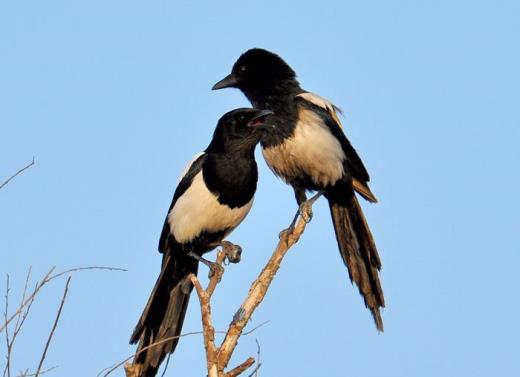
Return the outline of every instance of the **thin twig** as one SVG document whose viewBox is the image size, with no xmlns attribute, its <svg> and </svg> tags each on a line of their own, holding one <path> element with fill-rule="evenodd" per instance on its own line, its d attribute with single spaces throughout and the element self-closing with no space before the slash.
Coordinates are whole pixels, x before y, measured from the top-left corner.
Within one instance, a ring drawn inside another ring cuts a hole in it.
<svg viewBox="0 0 520 377">
<path fill-rule="evenodd" d="M 166 342 L 183 337 L 203 334 L 203 331 L 197 331 L 195 332 L 190 332 L 171 337 L 166 338 L 151 344 L 147 346 L 142 348 L 140 351 L 133 354 L 113 366 L 107 367 L 100 371 L 97 375 L 97 377 L 105 377 L 114 371 L 122 366 L 128 361 L 133 358 L 137 357 L 141 353 L 149 349 L 159 345 Z M 248 335 L 252 333 L 269 322 L 270 321 L 265 321 L 251 330 L 247 332 L 241 335 Z M 220 331 L 216 330 L 215 333 L 224 334 L 227 332 L 225 331 Z M 107 372 L 103 375 L 101 374 Z"/>
<path fill-rule="evenodd" d="M 9 328 L 6 328 L 5 334 L 7 350 L 6 359 L 6 365 L 3 374 L 4 377 L 7 374 L 8 377 L 10 377 L 10 369 L 11 349 L 10 344 L 11 344 L 9 336 Z M 9 303 L 9 299 L 10 283 L 9 274 L 7 274 L 6 277 L 6 285 L 5 304 L 4 319 L 7 320 Z"/>
<path fill-rule="evenodd" d="M 22 326 L 25 319 L 26 315 L 22 315 L 22 312 L 20 312 L 17 318 L 17 320 L 14 327 L 15 329 L 12 342 L 10 343 L 13 343 L 16 336 L 20 330 Z M 22 305 L 25 300 L 27 292 L 29 282 L 32 270 L 32 266 L 30 266 L 27 273 L 26 277 L 23 291 L 20 305 Z"/>
<path fill-rule="evenodd" d="M 8 360 L 4 369 L 3 376 L 7 376 L 10 377 L 10 368 L 11 356 L 15 341 L 28 315 L 34 299 L 28 303 L 26 311 L 20 311 L 17 317 L 12 337 L 8 342 L 7 347 L 7 358 Z M 25 280 L 24 288 L 20 306 L 25 301 L 26 293 L 27 295 L 28 286 L 32 268 L 30 266 Z M 5 320 L 7 320 L 7 311 L 8 307 L 6 302 L 6 311 L 4 317 Z M 9 339 L 8 332 L 8 328 L 6 328 L 6 338 Z"/>
<path fill-rule="evenodd" d="M 262 364 L 260 358 L 260 345 L 257 338 L 255 341 L 257 345 L 257 364 L 255 368 L 252 372 L 248 377 L 257 377 L 258 375 L 258 371 L 260 368 Z"/>
<path fill-rule="evenodd" d="M 41 282 L 37 283 L 35 288 L 32 292 L 19 307 L 16 312 L 11 315 L 4 323 L 4 324 L 0 326 L 0 331 L 1 333 L 13 319 L 18 316 L 20 312 L 24 309 L 24 307 L 34 300 L 35 297 L 44 285 L 57 278 L 70 273 L 79 271 L 90 270 L 98 270 L 121 271 L 127 271 L 126 269 L 113 267 L 101 267 L 97 266 L 87 267 L 74 268 L 66 270 L 62 272 L 52 275 L 55 269 L 54 265 L 47 273 L 44 277 Z"/>
<path fill-rule="evenodd" d="M 103 377 L 105 377 L 117 369 L 122 366 L 128 361 L 133 358 L 137 356 L 141 353 L 149 349 L 159 345 L 163 343 L 183 337 L 188 336 L 195 335 L 199 335 L 203 333 L 201 330 L 196 332 L 190 332 L 171 337 L 165 338 L 161 340 L 144 347 L 137 352 L 129 356 L 120 362 L 110 367 L 105 368 L 98 373 L 96 377 L 100 377 L 103 372 L 107 372 L 101 376 Z"/>
<path fill-rule="evenodd" d="M 72 277 L 70 275 L 67 279 L 64 292 L 62 298 L 56 317 L 52 328 L 47 341 L 41 358 L 37 369 L 34 377 L 38 377 L 39 375 L 44 361 L 51 341 L 55 331 L 60 318 L 61 314 L 66 298 L 68 291 L 69 285 Z"/>
<path fill-rule="evenodd" d="M 36 373 L 29 373 L 29 372 L 28 368 L 25 372 L 19 372 L 21 373 L 17 376 L 20 377 L 35 377 L 36 375 Z M 57 365 L 44 370 L 43 370 L 39 372 L 39 375 L 42 375 L 50 372 L 58 368 L 58 366 Z"/>
<path fill-rule="evenodd" d="M 244 332 L 243 331 L 242 336 L 246 336 L 252 333 L 261 327 L 262 327 L 271 321 L 267 320 L 256 326 L 252 329 L 246 332 Z"/>
<path fill-rule="evenodd" d="M 0 189 L 1 189 L 9 183 L 10 181 L 23 172 L 28 169 L 35 164 L 35 161 L 34 156 L 32 160 L 28 165 L 27 165 L 19 170 L 2 183 L 0 185 Z"/>
</svg>

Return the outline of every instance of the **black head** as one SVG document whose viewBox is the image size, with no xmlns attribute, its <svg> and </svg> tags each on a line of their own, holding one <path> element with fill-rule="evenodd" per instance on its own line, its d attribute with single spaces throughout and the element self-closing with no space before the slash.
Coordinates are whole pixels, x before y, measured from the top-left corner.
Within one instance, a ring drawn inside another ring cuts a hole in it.
<svg viewBox="0 0 520 377">
<path fill-rule="evenodd" d="M 298 86 L 296 79 L 296 75 L 292 68 L 281 58 L 277 55 L 264 49 L 254 48 L 243 53 L 235 63 L 230 74 L 222 80 L 215 84 L 212 89 L 215 90 L 230 87 L 240 88 L 248 97 L 251 92 L 258 90 L 270 91 L 279 86 L 289 85 L 290 86 Z"/>
<path fill-rule="evenodd" d="M 206 150 L 208 152 L 239 152 L 252 153 L 256 144 L 260 141 L 263 131 L 270 126 L 266 122 L 266 118 L 274 112 L 267 110 L 262 110 L 250 108 L 240 108 L 228 112 L 221 117 L 214 132 L 212 141 Z"/>
</svg>

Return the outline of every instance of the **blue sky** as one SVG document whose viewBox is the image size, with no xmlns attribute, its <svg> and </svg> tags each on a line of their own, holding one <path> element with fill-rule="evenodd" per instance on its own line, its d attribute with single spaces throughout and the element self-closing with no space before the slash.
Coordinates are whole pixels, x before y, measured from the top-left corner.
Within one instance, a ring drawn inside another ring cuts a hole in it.
<svg viewBox="0 0 520 377">
<path fill-rule="evenodd" d="M 380 204 L 363 204 L 383 261 L 382 281 L 387 301 L 384 334 L 378 334 L 339 257 L 326 204 L 320 200 L 315 207 L 315 215 L 300 242 L 289 253 L 265 301 L 253 317 L 252 325 L 271 322 L 240 341 L 235 363 L 257 353 L 255 338 L 261 343 L 262 376 L 283 375 L 314 376 L 480 376 L 520 374 L 518 363 L 519 313 L 517 267 L 520 263 L 518 240 L 520 175 L 519 163 L 520 3 L 513 1 L 336 1 L 285 3 L 268 0 L 252 4 L 241 1 L 210 2 L 64 1 L 1 1 L 0 6 L 0 182 L 35 157 L 37 164 L 0 191 L 0 274 L 10 274 L 13 294 L 20 294 L 27 268 L 32 265 L 34 276 L 42 276 L 54 264 L 60 271 L 72 267 L 99 265 L 123 267 L 129 272 L 82 272 L 73 276 L 62 318 L 47 357 L 46 366 L 60 365 L 53 376 L 92 376 L 133 352 L 127 341 L 159 272 L 160 257 L 155 248 L 179 173 L 187 161 L 208 144 L 217 119 L 227 110 L 250 105 L 237 90 L 211 92 L 211 86 L 229 72 L 237 56 L 250 47 L 263 47 L 279 53 L 295 68 L 303 87 L 330 99 L 345 111 L 344 130 L 364 160 Z M 215 327 L 224 329 L 277 242 L 277 233 L 289 223 L 296 209 L 291 189 L 273 176 L 257 152 L 261 175 L 255 204 L 248 218 L 229 238 L 244 248 L 242 263 L 228 268 L 214 299 Z M 36 367 L 66 282 L 54 281 L 39 296 L 13 356 L 15 371 Z M 202 337 L 184 337 L 171 361 L 166 376 L 205 375 Z M 197 299 L 191 303 L 184 328 L 185 332 L 201 329 Z"/>
</svg>

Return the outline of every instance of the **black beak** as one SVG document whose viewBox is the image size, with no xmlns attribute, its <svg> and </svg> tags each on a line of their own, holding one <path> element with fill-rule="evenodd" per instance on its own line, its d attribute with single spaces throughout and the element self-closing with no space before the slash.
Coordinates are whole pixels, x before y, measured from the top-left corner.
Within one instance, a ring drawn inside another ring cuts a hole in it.
<svg viewBox="0 0 520 377">
<path fill-rule="evenodd" d="M 238 84 L 238 80 L 236 76 L 232 73 L 231 73 L 223 79 L 216 83 L 212 88 L 212 90 L 216 90 L 230 87 L 234 87 Z"/>
<path fill-rule="evenodd" d="M 270 115 L 274 114 L 274 112 L 270 110 L 257 110 L 255 115 L 249 120 L 248 125 L 249 127 L 258 128 L 264 128 L 269 125 L 265 124 L 265 119 Z"/>
</svg>

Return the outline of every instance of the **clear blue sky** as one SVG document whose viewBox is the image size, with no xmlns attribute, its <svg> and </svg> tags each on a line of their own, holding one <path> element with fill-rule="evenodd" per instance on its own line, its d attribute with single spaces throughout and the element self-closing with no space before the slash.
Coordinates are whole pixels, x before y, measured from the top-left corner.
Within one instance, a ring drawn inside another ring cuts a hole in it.
<svg viewBox="0 0 520 377">
<path fill-rule="evenodd" d="M 334 101 L 345 112 L 344 129 L 368 166 L 379 205 L 364 205 L 383 260 L 382 279 L 387 300 L 384 335 L 377 333 L 357 291 L 351 286 L 338 254 L 326 204 L 320 200 L 315 209 L 315 217 L 298 245 L 288 255 L 264 303 L 253 318 L 252 326 L 267 320 L 271 322 L 240 342 L 235 363 L 256 352 L 255 337 L 261 342 L 262 376 L 464 376 L 518 375 L 519 304 L 518 300 L 520 155 L 520 50 L 519 1 L 356 1 L 284 2 L 267 0 L 251 5 L 243 1 L 208 2 L 126 1 L 47 1 L 5 1 L 0 3 L 0 181 L 36 156 L 36 165 L 0 191 L 0 239 L 2 295 L 5 286 L 3 275 L 10 273 L 13 293 L 19 294 L 29 265 L 39 277 L 55 264 L 60 270 L 79 266 L 104 265 L 128 268 L 127 273 L 85 272 L 74 275 L 64 312 L 47 358 L 46 366 L 59 365 L 53 376 L 94 376 L 102 369 L 133 352 L 127 341 L 159 271 L 160 257 L 155 248 L 180 171 L 191 156 L 207 146 L 217 119 L 227 110 L 250 105 L 237 90 L 211 92 L 211 86 L 228 73 L 238 54 L 251 47 L 263 47 L 277 52 L 296 69 L 302 86 Z M 229 267 L 214 299 L 215 326 L 224 329 L 277 241 L 277 233 L 289 223 L 296 208 L 291 189 L 273 176 L 257 152 L 260 169 L 259 191 L 251 214 L 230 239 L 242 245 L 244 253 L 241 265 Z M 14 371 L 36 367 L 63 291 L 64 280 L 54 282 L 39 296 L 14 355 Z M 166 376 L 205 376 L 202 339 L 194 335 L 181 341 Z M 191 303 L 184 331 L 200 330 L 199 310 L 196 299 Z M 4 340 L 0 349 L 3 368 Z"/>
</svg>

